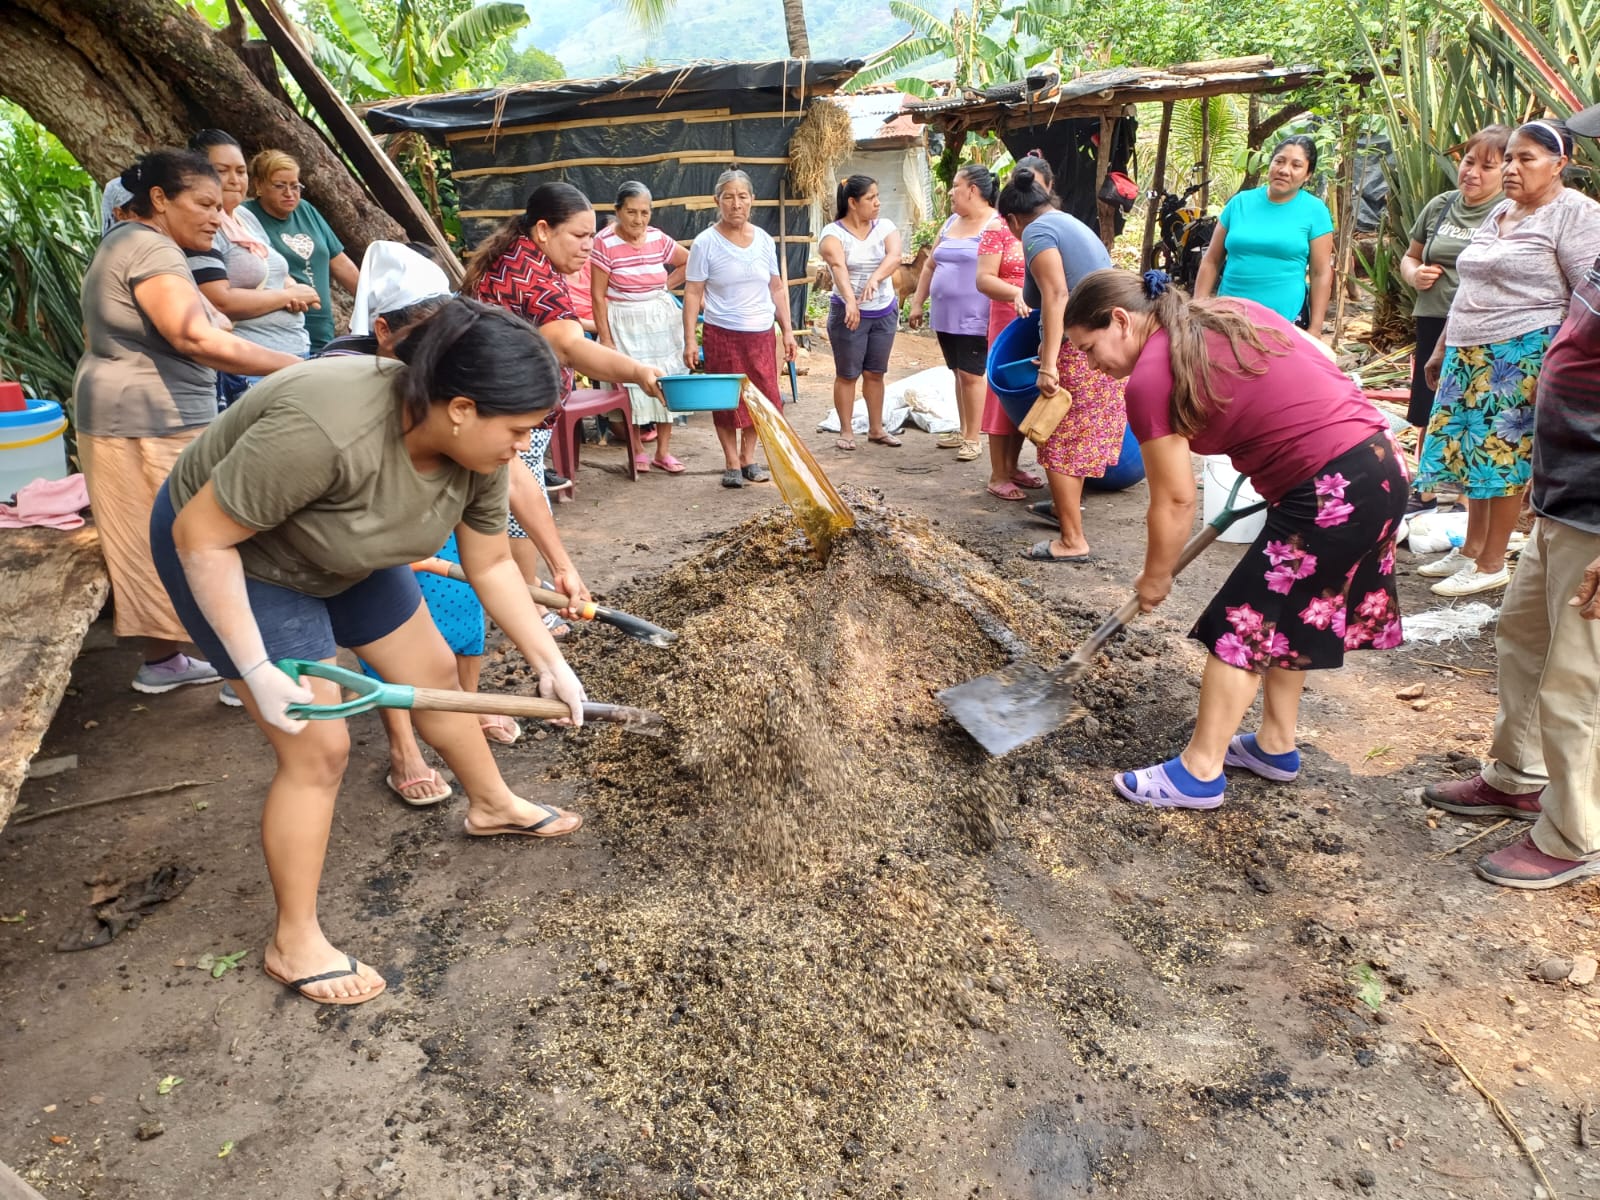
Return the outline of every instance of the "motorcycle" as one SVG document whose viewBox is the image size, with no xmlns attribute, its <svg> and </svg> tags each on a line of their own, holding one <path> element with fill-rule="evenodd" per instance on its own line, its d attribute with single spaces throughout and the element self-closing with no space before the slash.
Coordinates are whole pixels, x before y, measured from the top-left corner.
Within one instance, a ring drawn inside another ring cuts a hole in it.
<svg viewBox="0 0 1600 1200">
<path fill-rule="evenodd" d="M 1181 286 L 1192 292 L 1201 262 L 1217 226 L 1217 217 L 1206 215 L 1198 205 L 1191 205 L 1190 201 L 1210 180 L 1203 179 L 1194 183 L 1181 193 L 1150 191 L 1147 195 L 1151 203 L 1159 202 L 1157 221 L 1159 236 L 1153 255 L 1155 265 L 1164 270 Z"/>
</svg>

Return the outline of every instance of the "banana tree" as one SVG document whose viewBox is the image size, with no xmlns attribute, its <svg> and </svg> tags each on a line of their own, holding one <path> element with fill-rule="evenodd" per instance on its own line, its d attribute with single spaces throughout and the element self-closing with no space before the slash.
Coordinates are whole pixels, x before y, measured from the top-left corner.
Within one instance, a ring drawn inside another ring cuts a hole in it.
<svg viewBox="0 0 1600 1200">
<path fill-rule="evenodd" d="M 908 0 L 890 0 L 890 12 L 912 28 L 906 37 L 870 57 L 848 87 L 853 91 L 890 78 L 903 92 L 932 99 L 934 92 L 926 81 L 908 72 L 920 63 L 944 60 L 951 64 L 950 73 L 955 89 L 983 89 L 1020 80 L 1034 67 L 1057 56 L 1057 51 L 1046 42 L 1049 21 L 1064 16 L 1070 6 L 1069 0 L 1026 0 L 1008 5 L 1001 0 L 970 0 L 965 8 L 957 6 L 943 19 L 928 6 Z"/>
<path fill-rule="evenodd" d="M 349 100 L 368 101 L 397 96 L 432 94 L 473 86 L 480 82 L 475 69 L 502 65 L 507 37 L 530 22 L 523 5 L 507 0 L 477 4 L 441 23 L 414 0 L 396 0 L 394 25 L 387 39 L 380 39 L 357 0 L 321 0 L 332 31 L 309 30 L 312 55 L 320 70 Z"/>
</svg>

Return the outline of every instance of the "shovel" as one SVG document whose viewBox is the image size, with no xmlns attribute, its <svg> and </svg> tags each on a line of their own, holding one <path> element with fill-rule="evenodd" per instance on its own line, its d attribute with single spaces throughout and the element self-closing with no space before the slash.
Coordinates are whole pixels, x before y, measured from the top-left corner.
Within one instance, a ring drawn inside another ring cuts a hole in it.
<svg viewBox="0 0 1600 1200">
<path fill-rule="evenodd" d="M 338 683 L 342 689 L 354 693 L 353 699 L 334 704 L 289 704 L 287 715 L 302 719 L 340 719 L 380 708 L 411 710 L 461 712 L 552 720 L 569 717 L 567 704 L 543 698 L 425 688 L 381 682 L 357 672 L 316 661 L 282 659 L 275 665 L 296 682 L 303 676 L 313 676 Z M 617 723 L 627 732 L 654 737 L 663 737 L 664 718 L 652 711 L 608 704 L 584 704 L 584 720 Z"/>
<path fill-rule="evenodd" d="M 655 625 L 630 614 L 598 605 L 590 601 L 579 605 L 577 611 L 580 619 L 593 620 L 612 625 L 636 640 L 658 648 L 668 648 L 680 638 L 678 633 Z M 430 558 L 411 564 L 413 571 L 430 573 L 446 577 L 459 582 L 468 582 L 461 565 L 437 558 Z M 529 585 L 529 591 L 534 600 L 547 608 L 562 610 L 569 608 L 570 600 L 566 595 L 547 588 Z"/>
<path fill-rule="evenodd" d="M 1066 663 L 1049 673 L 1032 663 L 1017 663 L 942 691 L 936 698 L 964 729 L 992 755 L 999 756 L 1058 727 L 1076 711 L 1071 688 L 1106 643 L 1140 613 L 1140 603 L 1136 594 L 1095 630 Z M 1233 523 L 1266 507 L 1264 500 L 1236 510 L 1232 506 L 1244 481 L 1242 474 L 1235 482 L 1222 512 L 1185 545 L 1173 570 L 1176 577 Z"/>
</svg>

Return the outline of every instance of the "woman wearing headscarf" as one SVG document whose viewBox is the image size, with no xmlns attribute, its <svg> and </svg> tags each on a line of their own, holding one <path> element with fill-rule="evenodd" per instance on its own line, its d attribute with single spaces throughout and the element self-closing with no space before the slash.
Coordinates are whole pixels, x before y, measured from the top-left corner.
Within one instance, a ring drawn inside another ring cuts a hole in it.
<svg viewBox="0 0 1600 1200">
<path fill-rule="evenodd" d="M 1445 333 L 1425 367 L 1438 390 L 1420 458 L 1418 489 L 1426 492 L 1447 481 L 1461 485 L 1467 497 L 1468 527 L 1465 542 L 1440 560 L 1420 568 L 1419 573 L 1440 579 L 1431 589 L 1441 596 L 1460 597 L 1504 587 L 1509 581 L 1506 553 L 1531 473 L 1535 391 L 1544 356 L 1565 315 L 1572 293 L 1600 255 L 1600 203 L 1564 185 L 1562 175 L 1573 153 L 1572 136 L 1559 122 L 1528 121 L 1511 134 L 1501 178 L 1505 199 L 1490 212 L 1456 260 L 1461 282 L 1450 310 Z"/>
<path fill-rule="evenodd" d="M 299 361 L 295 356 L 249 342 L 213 325 L 206 302 L 191 276 L 184 252 L 209 250 L 224 212 L 220 181 L 206 158 L 190 151 L 158 150 L 138 160 L 119 180 L 128 193 L 123 220 L 107 231 L 85 275 L 81 298 L 86 338 L 73 389 L 79 453 L 115 598 L 114 630 L 118 636 L 144 639 L 144 660 L 131 685 L 144 693 L 163 693 L 181 686 L 218 681 L 210 664 L 183 653 L 189 637 L 154 571 L 147 528 L 158 491 L 181 451 L 217 416 L 216 370 L 262 375 Z"/>
<path fill-rule="evenodd" d="M 1316 170 L 1318 153 L 1315 141 L 1306 135 L 1292 135 L 1281 140 L 1269 161 L 1267 185 L 1237 193 L 1224 207 L 1199 268 L 1195 286 L 1196 300 L 1212 295 L 1240 297 L 1257 302 L 1295 323 L 1306 313 L 1306 326 L 1314 336 L 1321 336 L 1333 285 L 1332 248 L 1334 223 L 1325 203 L 1302 189 Z"/>
<path fill-rule="evenodd" d="M 694 238 L 688 253 L 683 314 L 685 366 L 696 370 L 695 324 L 703 310 L 705 318 L 702 340 L 706 372 L 744 374 L 757 389 L 781 411 L 783 403 L 778 381 L 773 326 L 775 320 L 781 332 L 785 359 L 792 361 L 799 351 L 792 329 L 789 303 L 772 237 L 750 221 L 755 196 L 749 176 L 737 168 L 724 171 L 717 179 L 713 192 L 719 220 Z M 754 462 L 757 438 L 752 418 L 742 404 L 732 410 L 713 413 L 713 424 L 726 461 L 721 486 L 735 489 L 771 478 L 765 468 Z"/>
<path fill-rule="evenodd" d="M 1349 649 L 1399 647 L 1401 627 L 1394 576 L 1394 536 L 1408 502 L 1405 465 L 1385 419 L 1338 368 L 1325 348 L 1260 303 L 1234 299 L 1191 300 L 1162 272 L 1097 271 L 1080 281 L 1066 307 L 1068 338 L 1100 371 L 1126 382 L 1127 419 L 1141 447 L 1149 489 L 1145 562 L 1135 585 L 1143 612 L 1166 601 L 1193 525 L 1197 498 L 1191 454 L 1227 454 L 1268 503 L 1265 526 L 1189 633 L 1207 649 L 1195 727 L 1184 750 L 1169 761 L 1115 776 L 1115 789 L 1130 801 L 1155 807 L 1212 809 L 1224 802 L 1224 765 L 1239 767 L 1270 780 L 1289 781 L 1298 776 L 1297 713 L 1306 671 L 1338 668 Z M 1254 735 L 1237 732 L 1259 689 L 1264 692 L 1261 725 Z"/>
</svg>

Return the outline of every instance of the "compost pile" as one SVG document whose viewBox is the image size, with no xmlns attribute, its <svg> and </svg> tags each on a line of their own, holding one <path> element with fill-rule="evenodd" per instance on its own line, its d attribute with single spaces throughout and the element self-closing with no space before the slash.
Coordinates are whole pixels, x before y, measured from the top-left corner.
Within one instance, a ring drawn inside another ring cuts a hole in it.
<svg viewBox="0 0 1600 1200">
<path fill-rule="evenodd" d="M 591 694 L 660 710 L 673 731 L 664 743 L 601 730 L 566 739 L 562 774 L 584 778 L 581 806 L 627 876 L 607 893 L 577 896 L 562 914 L 564 968 L 553 995 L 532 1002 L 561 1008 L 518 1052 L 515 1072 L 543 1087 L 581 1090 L 634 1142 L 627 1151 L 694 1195 L 795 1197 L 815 1178 L 866 1179 L 907 1140 L 977 1030 L 1007 1028 L 1006 1006 L 1027 1000 L 1053 1007 L 1079 1041 L 1110 1040 L 1130 1007 L 1113 976 L 1100 971 L 1064 979 L 995 897 L 985 868 L 1027 787 L 1071 796 L 1081 768 L 989 760 L 940 709 L 934 693 L 1025 654 L 1051 666 L 1095 624 L 1091 612 L 1059 617 L 925 523 L 852 495 L 858 526 L 820 563 L 783 509 L 728 531 L 691 559 L 606 600 L 682 633 L 667 654 L 612 635 L 580 637 L 569 655 Z M 1098 665 L 1079 689 L 1087 707 L 1120 703 L 1114 671 Z M 486 689 L 526 686 L 526 669 L 515 656 L 486 672 Z M 508 1101 L 499 1134 L 535 1137 Z M 1094 803 L 1103 801 L 1103 771 L 1094 772 Z"/>
</svg>

